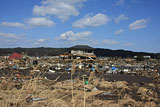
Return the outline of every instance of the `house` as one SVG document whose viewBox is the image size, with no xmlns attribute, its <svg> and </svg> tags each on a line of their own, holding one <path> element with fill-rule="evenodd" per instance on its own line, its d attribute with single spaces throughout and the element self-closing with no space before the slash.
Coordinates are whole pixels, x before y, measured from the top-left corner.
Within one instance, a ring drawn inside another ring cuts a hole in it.
<svg viewBox="0 0 160 107">
<path fill-rule="evenodd" d="M 134 59 L 138 59 L 136 58 L 141 57 L 145 59 L 150 59 L 152 57 L 150 56 L 134 56 Z"/>
<path fill-rule="evenodd" d="M 87 45 L 77 45 L 69 48 L 69 53 L 73 54 L 71 55 L 73 56 L 77 58 L 77 57 L 84 58 L 90 58 L 88 59 L 92 58 L 90 59 L 95 59 L 96 57 L 94 53 L 94 48 L 91 47 Z"/>
<path fill-rule="evenodd" d="M 22 55 L 15 52 L 11 55 L 10 55 L 8 59 L 11 60 L 17 60 L 22 59 Z"/>
</svg>

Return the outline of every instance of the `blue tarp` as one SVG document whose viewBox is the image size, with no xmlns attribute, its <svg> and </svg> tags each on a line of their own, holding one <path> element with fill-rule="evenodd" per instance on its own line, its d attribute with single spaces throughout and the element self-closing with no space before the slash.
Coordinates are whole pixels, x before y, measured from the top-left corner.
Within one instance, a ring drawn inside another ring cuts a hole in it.
<svg viewBox="0 0 160 107">
<path fill-rule="evenodd" d="M 16 69 L 18 67 L 14 66 L 13 65 L 13 69 Z"/>
<path fill-rule="evenodd" d="M 112 66 L 112 70 L 115 70 L 117 68 L 113 67 Z"/>
<path fill-rule="evenodd" d="M 95 68 L 93 67 L 90 69 L 93 71 L 95 71 Z"/>
</svg>

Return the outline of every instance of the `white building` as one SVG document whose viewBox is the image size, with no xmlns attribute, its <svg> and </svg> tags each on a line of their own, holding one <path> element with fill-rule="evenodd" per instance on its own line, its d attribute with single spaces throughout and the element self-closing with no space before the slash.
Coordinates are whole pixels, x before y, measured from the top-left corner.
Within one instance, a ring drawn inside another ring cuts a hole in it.
<svg viewBox="0 0 160 107">
<path fill-rule="evenodd" d="M 77 45 L 70 48 L 70 53 L 74 56 L 78 56 L 83 57 L 81 56 L 90 57 L 96 57 L 94 53 L 94 48 L 91 47 L 87 45 Z"/>
</svg>

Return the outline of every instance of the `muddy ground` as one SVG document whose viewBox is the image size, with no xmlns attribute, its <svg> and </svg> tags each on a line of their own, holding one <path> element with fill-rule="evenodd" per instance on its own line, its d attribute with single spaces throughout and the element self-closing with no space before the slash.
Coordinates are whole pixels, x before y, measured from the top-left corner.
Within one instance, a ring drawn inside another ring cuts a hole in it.
<svg viewBox="0 0 160 107">
<path fill-rule="evenodd" d="M 100 78 L 105 78 L 103 79 L 110 82 L 117 81 L 125 81 L 129 83 L 152 83 L 153 79 L 153 78 L 146 77 L 142 76 L 133 75 L 119 74 L 104 74 L 106 73 L 100 74 L 98 73 L 93 75 L 97 76 L 95 77 L 102 79 Z M 71 78 L 71 76 L 70 72 L 66 73 L 63 73 L 63 74 L 60 72 L 56 73 L 45 73 L 44 75 L 47 79 L 51 80 L 55 80 L 59 75 L 61 75 L 58 79 L 57 81 L 62 81 L 67 80 Z M 88 76 L 91 74 L 88 72 L 76 72 L 73 74 L 73 78 L 79 78 L 77 77 L 81 78 L 83 74 L 84 76 L 85 74 Z"/>
</svg>

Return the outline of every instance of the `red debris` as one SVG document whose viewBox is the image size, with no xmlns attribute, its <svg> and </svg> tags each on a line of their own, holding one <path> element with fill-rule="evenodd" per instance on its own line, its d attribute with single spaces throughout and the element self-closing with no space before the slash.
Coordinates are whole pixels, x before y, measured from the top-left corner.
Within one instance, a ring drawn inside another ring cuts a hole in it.
<svg viewBox="0 0 160 107">
<path fill-rule="evenodd" d="M 22 75 L 19 74 L 15 74 L 15 76 L 20 77 Z"/>
</svg>

